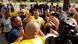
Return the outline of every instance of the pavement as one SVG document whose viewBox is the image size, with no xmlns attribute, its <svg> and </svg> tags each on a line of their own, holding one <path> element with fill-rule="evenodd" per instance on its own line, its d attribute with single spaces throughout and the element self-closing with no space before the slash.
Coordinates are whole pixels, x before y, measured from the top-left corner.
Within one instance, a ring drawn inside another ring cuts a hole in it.
<svg viewBox="0 0 78 44">
<path fill-rule="evenodd" d="M 4 34 L 1 34 L 1 27 L 0 29 L 0 44 L 8 44 L 8 43 L 5 39 Z"/>
</svg>

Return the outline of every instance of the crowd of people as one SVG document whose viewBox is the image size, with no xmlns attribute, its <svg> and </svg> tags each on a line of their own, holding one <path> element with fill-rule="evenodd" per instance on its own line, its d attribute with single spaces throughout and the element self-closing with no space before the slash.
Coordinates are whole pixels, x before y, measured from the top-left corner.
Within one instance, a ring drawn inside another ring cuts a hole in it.
<svg viewBox="0 0 78 44">
<path fill-rule="evenodd" d="M 77 31 L 78 33 L 78 14 L 77 10 L 78 12 L 77 8 L 74 8 L 76 7 L 70 5 L 68 8 L 68 10 L 64 11 L 63 10 L 63 6 L 59 6 L 59 4 L 55 5 L 51 4 L 49 7 L 47 4 L 43 4 L 39 5 L 37 4 L 31 5 L 27 7 L 27 5 L 21 4 L 20 4 L 19 8 L 20 6 L 20 10 L 15 9 L 13 5 L 11 3 L 6 5 L 5 5 L 1 3 L 0 4 L 0 23 L 1 33 L 5 35 L 5 37 L 8 42 L 8 44 L 77 44 L 78 35 Z"/>
</svg>

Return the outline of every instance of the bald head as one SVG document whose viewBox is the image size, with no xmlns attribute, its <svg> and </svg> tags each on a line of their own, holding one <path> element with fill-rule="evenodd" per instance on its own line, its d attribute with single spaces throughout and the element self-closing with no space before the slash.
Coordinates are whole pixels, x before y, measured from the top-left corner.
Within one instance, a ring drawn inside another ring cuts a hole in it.
<svg viewBox="0 0 78 44">
<path fill-rule="evenodd" d="M 33 36 L 37 34 L 38 34 L 38 33 L 40 29 L 40 27 L 38 23 L 33 21 L 31 22 L 29 22 L 25 27 L 25 31 L 28 36 Z"/>
</svg>

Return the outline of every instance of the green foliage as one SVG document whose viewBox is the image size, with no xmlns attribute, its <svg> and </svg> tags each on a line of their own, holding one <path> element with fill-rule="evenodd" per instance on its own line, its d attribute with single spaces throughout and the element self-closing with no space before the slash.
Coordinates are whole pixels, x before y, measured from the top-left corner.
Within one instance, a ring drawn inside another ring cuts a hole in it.
<svg viewBox="0 0 78 44">
<path fill-rule="evenodd" d="M 47 1 L 48 2 L 57 2 L 61 0 L 30 0 L 30 2 L 37 2 L 35 1 L 43 2 Z M 22 1 L 28 1 L 26 0 L 15 0 L 19 2 Z"/>
</svg>

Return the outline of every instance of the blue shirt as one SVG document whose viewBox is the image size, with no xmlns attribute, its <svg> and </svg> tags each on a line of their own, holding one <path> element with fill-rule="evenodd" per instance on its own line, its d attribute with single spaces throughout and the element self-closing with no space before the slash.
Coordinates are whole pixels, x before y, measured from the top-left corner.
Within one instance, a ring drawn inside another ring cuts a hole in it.
<svg viewBox="0 0 78 44">
<path fill-rule="evenodd" d="M 17 40 L 17 37 L 18 39 L 20 32 L 19 34 L 19 29 L 17 28 L 12 28 L 12 29 L 8 34 L 8 43 L 10 40 L 10 43 L 12 43 Z"/>
</svg>

